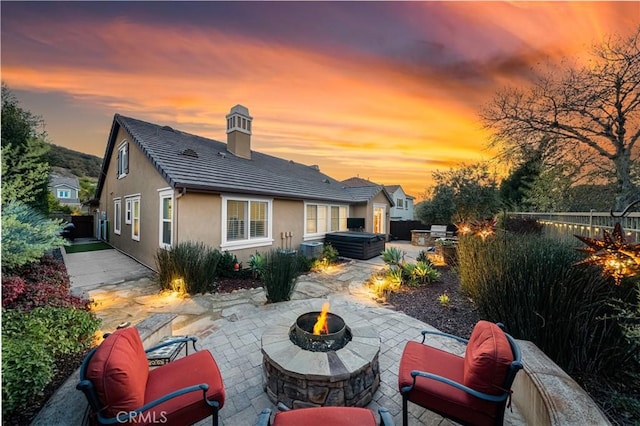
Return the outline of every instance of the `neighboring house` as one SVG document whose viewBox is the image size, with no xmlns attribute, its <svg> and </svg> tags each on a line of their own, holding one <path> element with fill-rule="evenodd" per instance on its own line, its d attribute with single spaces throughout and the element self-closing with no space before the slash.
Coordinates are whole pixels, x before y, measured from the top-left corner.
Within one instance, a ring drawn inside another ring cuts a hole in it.
<svg viewBox="0 0 640 426">
<path fill-rule="evenodd" d="M 384 187 L 394 200 L 395 205 L 391 208 L 390 217 L 391 221 L 414 220 L 414 203 L 415 197 L 406 194 L 400 185 L 388 185 Z"/>
<path fill-rule="evenodd" d="M 155 269 L 155 256 L 159 248 L 170 248 L 179 242 L 200 241 L 212 247 L 233 252 L 242 262 L 257 251 L 263 252 L 273 248 L 297 248 L 304 241 L 322 240 L 327 232 L 347 230 L 347 218 L 365 217 L 365 231 L 379 230 L 388 235 L 388 209 L 394 204 L 386 192 L 373 196 L 355 191 L 321 172 L 317 166 L 308 166 L 251 150 L 252 119 L 247 108 L 237 104 L 226 117 L 227 144 L 166 127 L 118 115 L 114 116 L 96 192 L 100 203 L 96 215 L 100 237 L 107 239 L 113 246 Z M 383 224 L 377 227 L 374 217 L 383 209 Z"/>
<path fill-rule="evenodd" d="M 55 198 L 60 204 L 80 209 L 81 205 L 78 194 L 79 190 L 79 182 L 77 178 L 73 177 L 65 177 L 53 174 L 50 177 L 49 188 Z"/>
</svg>

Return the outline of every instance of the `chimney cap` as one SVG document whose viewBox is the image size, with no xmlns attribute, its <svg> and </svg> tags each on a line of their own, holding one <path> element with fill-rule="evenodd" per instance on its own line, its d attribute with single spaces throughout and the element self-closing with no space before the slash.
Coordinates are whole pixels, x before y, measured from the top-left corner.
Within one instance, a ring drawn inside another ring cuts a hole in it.
<svg viewBox="0 0 640 426">
<path fill-rule="evenodd" d="M 252 117 L 250 117 L 248 108 L 242 105 L 238 104 L 233 107 L 232 107 L 228 116 L 232 115 L 233 114 L 237 114 L 242 115 L 248 118 L 252 119 Z"/>
</svg>

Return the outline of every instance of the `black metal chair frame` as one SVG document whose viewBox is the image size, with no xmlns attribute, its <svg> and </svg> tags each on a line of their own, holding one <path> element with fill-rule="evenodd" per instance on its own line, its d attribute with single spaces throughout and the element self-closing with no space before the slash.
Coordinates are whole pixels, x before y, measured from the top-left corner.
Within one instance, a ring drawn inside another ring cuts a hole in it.
<svg viewBox="0 0 640 426">
<path fill-rule="evenodd" d="M 144 406 L 128 412 L 119 413 L 117 417 L 106 417 L 102 415 L 104 408 L 104 404 L 100 401 L 93 383 L 86 376 L 86 370 L 91 359 L 99 347 L 95 347 L 85 356 L 80 369 L 80 381 L 75 388 L 84 393 L 93 412 L 99 424 L 119 424 L 126 423 L 130 421 L 135 423 L 136 417 L 143 417 L 144 412 L 160 404 L 177 397 L 191 392 L 202 391 L 204 401 L 212 408 L 212 422 L 213 426 L 218 426 L 218 414 L 220 405 L 218 401 L 209 400 L 206 395 L 209 388 L 208 384 L 202 383 L 176 390 L 144 405 Z M 188 347 L 188 342 L 192 342 L 194 352 L 197 352 L 196 343 L 198 337 L 192 336 L 185 337 L 162 343 L 145 350 L 146 353 L 180 342 L 185 342 Z M 103 337 L 107 338 L 108 334 Z"/>
<path fill-rule="evenodd" d="M 495 420 L 495 425 L 502 425 L 504 420 L 504 412 L 507 405 L 507 400 L 510 404 L 511 387 L 516 375 L 523 367 L 520 349 L 512 336 L 505 332 L 508 341 L 512 351 L 514 360 L 509 367 L 504 381 L 502 387 L 505 391 L 499 395 L 493 395 L 477 391 L 462 384 L 439 375 L 415 370 L 410 373 L 413 379 L 412 385 L 405 386 L 400 390 L 403 398 L 402 415 L 404 426 L 408 426 L 408 395 L 415 385 L 417 376 L 441 382 L 463 391 L 480 399 L 498 404 L 498 414 Z M 468 344 L 468 340 L 446 333 L 430 331 L 422 331 L 422 344 L 424 344 L 427 335 L 433 335 L 447 337 L 458 341 L 464 344 Z M 446 413 L 426 407 L 424 407 L 442 416 L 453 420 L 462 424 L 468 424 L 450 413 Z M 504 324 L 497 323 L 498 326 L 504 331 Z"/>
</svg>

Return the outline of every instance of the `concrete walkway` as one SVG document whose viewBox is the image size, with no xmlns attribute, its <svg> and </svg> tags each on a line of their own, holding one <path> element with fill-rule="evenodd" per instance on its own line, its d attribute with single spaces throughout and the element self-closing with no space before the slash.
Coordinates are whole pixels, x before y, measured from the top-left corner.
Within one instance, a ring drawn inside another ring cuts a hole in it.
<svg viewBox="0 0 640 426">
<path fill-rule="evenodd" d="M 324 301 L 331 302 L 331 312 L 356 314 L 377 327 L 381 340 L 379 360 L 382 383 L 368 407 L 377 412 L 379 405 L 388 408 L 396 419 L 396 424 L 401 425 L 401 398 L 397 388 L 397 376 L 400 358 L 405 343 L 410 340 L 419 340 L 421 330 L 434 328 L 424 323 L 376 302 L 364 283 L 371 274 L 384 266 L 380 257 L 365 261 L 353 261 L 332 267 L 325 271 L 299 277 L 291 302 L 267 304 L 263 288 L 239 291 L 229 294 L 205 294 L 185 298 L 160 293 L 159 288 L 152 280 L 152 273 L 115 249 L 63 255 L 71 278 L 73 291 L 84 294 L 95 301 L 95 312 L 103 321 L 103 331 L 112 331 L 118 324 L 127 321 L 135 325 L 153 313 L 172 313 L 179 316 L 174 322 L 173 335 L 191 334 L 199 337 L 199 348 L 211 351 L 219 366 L 224 380 L 227 396 L 224 408 L 220 411 L 221 424 L 225 426 L 253 425 L 263 408 L 275 409 L 262 387 L 262 371 L 261 336 L 266 329 L 284 316 L 320 309 Z M 409 408 L 409 425 L 453 425 L 448 420 L 410 403 Z M 55 418 L 56 407 L 50 406 L 39 415 L 34 424 L 65 424 L 65 418 Z M 454 353 L 464 354 L 464 347 L 449 340 L 434 339 L 432 344 Z M 407 243 L 391 243 L 386 246 L 395 246 L 407 252 L 407 260 L 414 260 L 420 249 Z M 518 413 L 507 410 L 505 424 L 516 425 L 525 424 Z M 79 391 L 68 391 L 68 398 L 85 398 Z M 205 420 L 199 424 L 210 424 Z"/>
</svg>

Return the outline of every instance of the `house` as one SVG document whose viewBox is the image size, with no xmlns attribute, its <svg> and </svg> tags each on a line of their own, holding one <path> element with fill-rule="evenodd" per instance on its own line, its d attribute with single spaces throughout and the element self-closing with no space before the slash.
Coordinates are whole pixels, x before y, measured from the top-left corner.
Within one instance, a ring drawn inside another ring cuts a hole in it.
<svg viewBox="0 0 640 426">
<path fill-rule="evenodd" d="M 368 215 L 373 218 L 373 233 L 389 234 L 390 212 L 394 205 L 393 199 L 383 186 L 359 177 L 353 177 L 342 181 L 342 183 L 347 191 L 359 199 L 368 201 L 368 205 L 371 210 Z"/>
<path fill-rule="evenodd" d="M 406 194 L 400 185 L 388 185 L 384 187 L 394 200 L 395 205 L 391 208 L 390 219 L 394 221 L 414 220 L 414 203 L 415 197 Z"/>
<path fill-rule="evenodd" d="M 66 177 L 54 174 L 51 174 L 49 181 L 49 189 L 59 203 L 73 208 L 80 208 L 81 204 L 79 198 L 79 180 L 75 177 Z"/>
<path fill-rule="evenodd" d="M 226 116 L 227 144 L 171 128 L 116 114 L 113 120 L 96 192 L 100 204 L 96 213 L 99 229 L 98 235 L 142 263 L 155 269 L 155 256 L 159 248 L 170 248 L 179 242 L 200 241 L 219 250 L 233 252 L 240 261 L 246 261 L 252 254 L 278 248 L 298 248 L 301 243 L 309 241 L 322 241 L 327 232 L 347 230 L 347 218 L 364 218 L 364 231 L 388 233 L 388 212 L 394 201 L 384 189 L 374 195 L 353 190 L 320 171 L 318 166 L 309 166 L 257 152 L 251 149 L 252 119 L 246 107 L 236 104 Z"/>
</svg>

